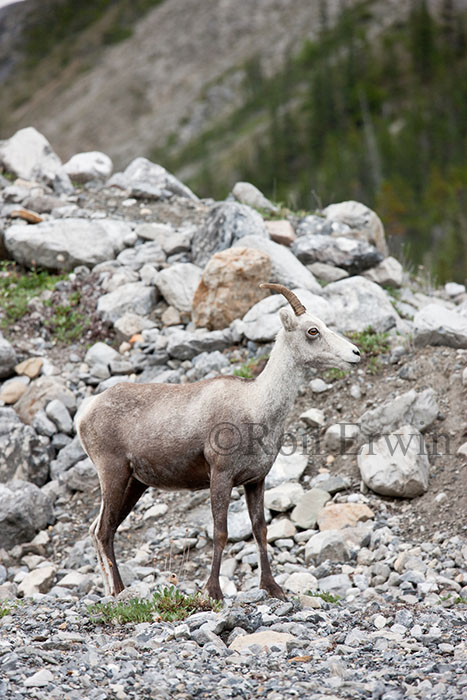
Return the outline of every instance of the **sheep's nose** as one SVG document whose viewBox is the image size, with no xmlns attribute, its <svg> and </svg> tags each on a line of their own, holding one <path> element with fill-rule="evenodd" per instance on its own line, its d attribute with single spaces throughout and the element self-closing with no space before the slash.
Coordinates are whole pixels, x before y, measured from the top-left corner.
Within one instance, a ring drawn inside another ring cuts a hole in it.
<svg viewBox="0 0 467 700">
<path fill-rule="evenodd" d="M 357 349 L 353 349 L 353 353 L 358 356 L 360 357 L 360 351 Z"/>
</svg>

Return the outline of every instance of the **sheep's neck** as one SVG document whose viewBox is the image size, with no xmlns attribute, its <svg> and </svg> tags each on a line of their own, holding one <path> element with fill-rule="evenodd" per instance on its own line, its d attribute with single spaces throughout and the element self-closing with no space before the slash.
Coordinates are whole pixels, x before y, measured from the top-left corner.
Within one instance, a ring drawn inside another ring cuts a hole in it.
<svg viewBox="0 0 467 700">
<path fill-rule="evenodd" d="M 280 422 L 285 422 L 286 417 L 295 401 L 300 387 L 304 379 L 304 368 L 297 366 L 292 357 L 285 338 L 285 332 L 281 331 L 278 335 L 267 365 L 255 381 L 255 393 L 259 401 L 260 411 L 266 421 L 273 421 L 276 425 Z"/>
</svg>

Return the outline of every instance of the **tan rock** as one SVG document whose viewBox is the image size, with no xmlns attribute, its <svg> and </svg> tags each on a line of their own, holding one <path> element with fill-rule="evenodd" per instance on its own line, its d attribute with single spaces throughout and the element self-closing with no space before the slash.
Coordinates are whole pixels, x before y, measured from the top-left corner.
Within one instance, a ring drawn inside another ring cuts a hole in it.
<svg viewBox="0 0 467 700">
<path fill-rule="evenodd" d="M 61 400 L 69 410 L 76 408 L 76 398 L 71 390 L 66 387 L 63 381 L 55 377 L 39 377 L 28 386 L 26 391 L 15 405 L 15 410 L 20 418 L 25 423 L 30 424 L 39 409 L 44 409 L 46 404 L 55 399 Z"/>
<path fill-rule="evenodd" d="M 285 646 L 288 642 L 297 639 L 294 635 L 287 633 L 282 633 L 270 630 L 264 631 L 237 637 L 229 646 L 230 649 L 240 652 L 244 649 L 253 646 L 258 646 L 262 649 L 270 649 L 271 646 Z"/>
<path fill-rule="evenodd" d="M 174 306 L 169 306 L 163 313 L 161 316 L 161 319 L 165 327 L 166 326 L 170 326 L 177 325 L 181 323 L 181 318 L 180 313 Z"/>
<path fill-rule="evenodd" d="M 56 573 L 56 568 L 52 565 L 46 565 L 28 573 L 19 585 L 18 592 L 20 596 L 29 597 L 36 595 L 38 593 L 47 593 L 50 589 L 53 583 Z"/>
<path fill-rule="evenodd" d="M 24 375 L 32 379 L 36 378 L 40 374 L 43 364 L 43 359 L 39 357 L 31 357 L 15 366 L 15 370 L 18 375 Z"/>
<path fill-rule="evenodd" d="M 271 272 L 271 262 L 269 256 L 262 251 L 241 247 L 235 247 L 215 254 L 207 264 L 193 298 L 193 320 L 196 326 L 203 327 L 213 330 L 226 328 L 235 319 L 243 317 L 252 306 L 267 296 L 269 292 L 259 288 L 259 283 L 269 280 Z"/>
<path fill-rule="evenodd" d="M 27 389 L 27 385 L 19 380 L 12 380 L 0 391 L 0 398 L 4 403 L 9 405 L 14 404 L 23 396 Z"/>
<path fill-rule="evenodd" d="M 322 600 L 320 597 L 303 594 L 299 596 L 299 600 L 303 608 L 309 608 L 320 609 L 322 606 Z"/>
<path fill-rule="evenodd" d="M 329 504 L 324 507 L 318 515 L 317 522 L 320 530 L 339 530 L 348 527 L 354 527 L 358 522 L 362 522 L 374 518 L 375 514 L 366 504 L 358 503 L 345 503 L 343 504 Z"/>
<path fill-rule="evenodd" d="M 266 228 L 271 238 L 274 242 L 289 246 L 295 241 L 296 235 L 292 226 L 288 220 L 283 220 L 265 221 Z"/>
</svg>

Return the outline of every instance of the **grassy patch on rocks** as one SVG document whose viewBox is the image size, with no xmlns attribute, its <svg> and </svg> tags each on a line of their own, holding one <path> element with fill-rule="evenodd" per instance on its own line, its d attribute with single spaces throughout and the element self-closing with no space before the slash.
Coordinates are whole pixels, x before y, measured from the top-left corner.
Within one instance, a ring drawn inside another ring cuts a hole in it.
<svg viewBox="0 0 467 700">
<path fill-rule="evenodd" d="M 119 624 L 149 622 L 159 621 L 168 622 L 180 621 L 196 612 L 205 611 L 213 611 L 217 612 L 222 608 L 222 603 L 206 597 L 198 592 L 187 596 L 171 585 L 155 592 L 152 599 L 141 599 L 137 598 L 126 601 L 120 601 L 105 603 L 98 603 L 87 608 L 91 622 L 98 624 Z"/>
<path fill-rule="evenodd" d="M 44 270 L 35 270 L 26 271 L 19 268 L 14 262 L 1 262 L 0 267 L 0 305 L 2 317 L 0 321 L 0 327 L 6 328 L 20 319 L 29 312 L 28 303 L 32 298 L 38 296 L 45 291 L 53 289 L 58 281 L 65 279 L 65 275 L 51 274 Z"/>
<path fill-rule="evenodd" d="M 377 332 L 370 326 L 363 331 L 347 333 L 348 338 L 357 345 L 368 361 L 367 366 L 368 373 L 377 374 L 381 369 L 381 362 L 379 356 L 389 352 L 390 348 L 389 339 L 389 334 L 386 332 Z"/>
</svg>

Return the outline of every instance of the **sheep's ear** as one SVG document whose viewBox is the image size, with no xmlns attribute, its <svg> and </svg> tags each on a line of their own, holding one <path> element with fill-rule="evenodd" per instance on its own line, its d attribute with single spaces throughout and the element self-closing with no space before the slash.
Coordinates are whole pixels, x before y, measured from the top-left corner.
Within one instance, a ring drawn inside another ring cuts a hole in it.
<svg viewBox="0 0 467 700">
<path fill-rule="evenodd" d="M 293 330 L 297 327 L 297 320 L 295 316 L 286 308 L 281 308 L 279 313 L 282 324 L 285 330 L 289 332 Z"/>
</svg>

